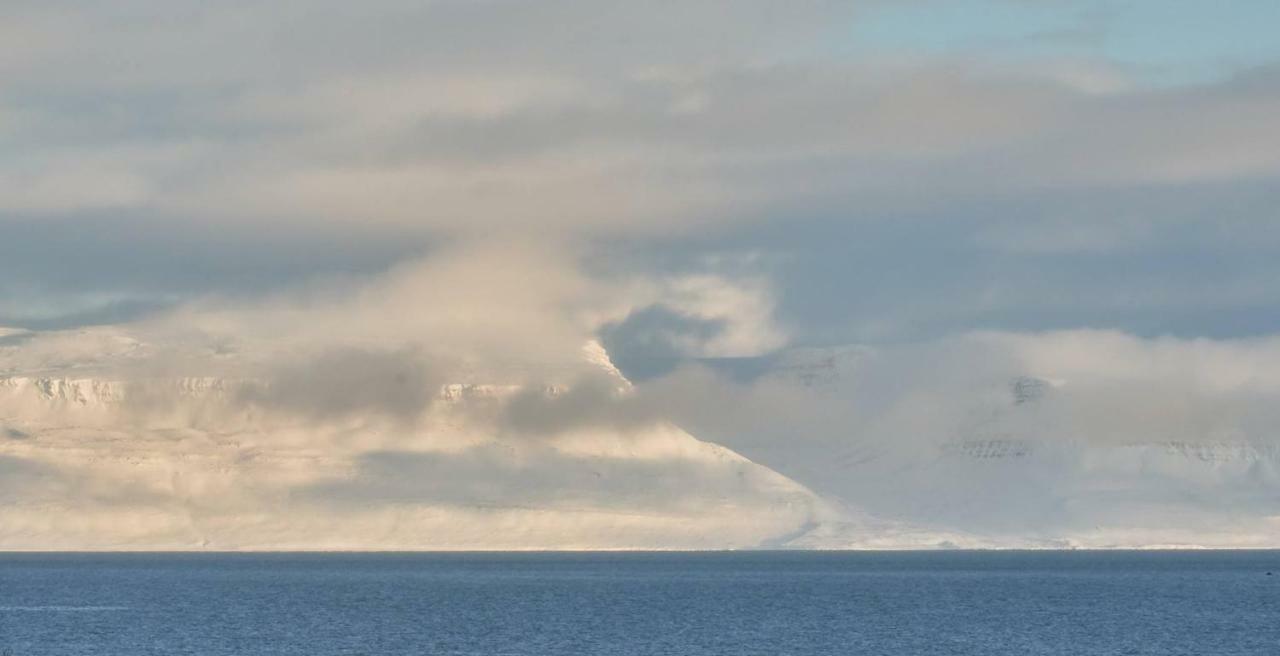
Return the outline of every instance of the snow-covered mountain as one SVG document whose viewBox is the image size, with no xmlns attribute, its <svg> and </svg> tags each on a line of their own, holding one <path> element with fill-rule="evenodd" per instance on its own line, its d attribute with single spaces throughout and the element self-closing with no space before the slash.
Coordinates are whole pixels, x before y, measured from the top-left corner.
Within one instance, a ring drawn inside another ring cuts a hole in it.
<svg viewBox="0 0 1280 656">
<path fill-rule="evenodd" d="M 532 383 L 527 375 L 459 368 L 443 379 L 424 372 L 402 353 L 323 356 L 305 366 L 249 367 L 226 345 L 182 350 L 104 328 L 71 335 L 8 332 L 0 344 L 0 549 L 391 549 L 827 548 L 1269 546 L 1280 545 L 1280 444 L 1269 431 L 1268 381 L 1252 377 L 1189 387 L 1160 387 L 1164 378 L 1128 378 L 1021 360 L 999 361 L 948 346 L 898 352 L 864 347 L 790 350 L 775 355 L 748 381 L 687 372 L 633 386 L 593 342 L 576 361 L 552 368 L 565 375 Z M 173 362 L 197 362 L 243 375 L 180 376 L 146 367 L 166 351 Z M 1204 407 L 1185 416 L 1163 405 L 1174 399 Z"/>
<path fill-rule="evenodd" d="M 830 411 L 836 427 L 816 430 L 810 439 L 745 438 L 740 445 L 731 437 L 722 438 L 750 457 L 808 485 L 816 493 L 874 517 L 893 519 L 901 528 L 884 529 L 894 543 L 939 544 L 980 547 L 1144 547 L 1173 546 L 1272 547 L 1280 543 L 1280 441 L 1267 428 L 1247 433 L 1248 413 L 1227 400 L 1217 402 L 1240 415 L 1222 414 L 1216 424 L 1161 432 L 1161 426 L 1129 432 L 1127 394 L 1141 401 L 1144 391 L 1083 383 L 1112 393 L 1113 405 L 1094 401 L 1096 389 L 1078 390 L 1070 379 L 1047 379 L 1023 374 L 965 389 L 948 385 L 909 389 L 883 405 Z M 809 354 L 808 364 L 793 362 L 770 373 L 758 388 L 775 393 L 790 386 L 828 395 L 821 408 L 855 406 L 876 392 L 858 393 L 884 376 L 869 360 L 875 356 L 861 349 Z M 867 546 L 866 527 L 835 523 L 793 539 L 791 546 L 829 548 Z M 906 413 L 926 410 L 945 418 L 930 422 Z"/>
<path fill-rule="evenodd" d="M 726 548 L 758 545 L 801 530 L 823 516 L 825 503 L 799 484 L 718 445 L 702 441 L 666 421 L 621 428 L 589 425 L 543 434 L 517 430 L 494 418 L 495 409 L 523 394 L 523 403 L 552 402 L 564 389 L 475 382 L 440 384 L 414 417 L 382 413 L 374 406 L 329 415 L 323 407 L 282 406 L 263 390 L 279 383 L 248 379 L 188 378 L 113 379 L 16 375 L 0 378 L 0 549 L 515 549 Z M 616 380 L 615 394 L 626 394 L 626 384 L 609 365 L 599 367 Z M 587 354 L 598 365 L 601 357 L 597 346 Z"/>
</svg>

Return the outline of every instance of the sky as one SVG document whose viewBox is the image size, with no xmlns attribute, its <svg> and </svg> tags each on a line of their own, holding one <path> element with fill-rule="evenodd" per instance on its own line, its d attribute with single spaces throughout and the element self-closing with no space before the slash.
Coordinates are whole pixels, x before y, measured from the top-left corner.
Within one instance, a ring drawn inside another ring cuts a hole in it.
<svg viewBox="0 0 1280 656">
<path fill-rule="evenodd" d="M 7 2 L 0 42 L 0 324 L 42 328 L 120 321 L 207 296 L 258 296 L 324 277 L 374 275 L 457 244 L 551 236 L 600 275 L 710 275 L 767 281 L 789 344 L 808 345 L 926 339 L 969 330 L 1115 329 L 1146 336 L 1248 337 L 1275 332 L 1278 319 L 1275 113 L 1278 89 L 1275 3 L 977 1 L 742 3 L 431 2 L 285 3 Z"/>
<path fill-rule="evenodd" d="M 317 431 L 315 448 L 347 458 L 353 481 L 311 480 L 308 493 L 364 499 L 406 493 L 370 481 L 460 469 L 468 480 L 508 481 L 503 440 L 556 436 L 551 452 L 518 441 L 539 474 L 499 489 L 555 489 L 556 476 L 586 476 L 575 430 L 628 431 L 665 420 L 795 481 L 811 498 L 925 522 L 938 507 L 891 494 L 896 485 L 933 483 L 873 471 L 854 483 L 831 461 L 921 453 L 962 433 L 1004 430 L 1043 444 L 1268 443 L 1278 388 L 1273 376 L 1280 326 L 1280 38 L 1280 5 L 1270 1 L 835 0 L 661 2 L 400 0 L 274 2 L 6 0 L 0 7 L 0 376 L 88 376 L 136 385 L 117 426 L 242 428 L 246 411 L 292 450 L 296 434 L 273 423 L 283 416 Z M 426 417 L 495 437 L 456 463 L 410 439 Z M 158 379 L 241 381 L 218 405 L 170 412 L 168 395 L 147 386 Z M 722 456 L 664 432 L 672 450 L 706 459 L 663 471 L 714 498 L 736 479 L 718 468 L 704 490 L 696 473 Z M 444 385 L 479 382 L 510 386 L 499 398 L 445 412 L 430 397 Z M 1056 391 L 1034 410 L 991 409 L 1022 376 Z M 1207 506 L 1260 504 L 1272 488 L 1228 494 L 1212 486 L 1173 496 Z M 59 424 L 17 391 L 11 435 L 34 435 Z M 644 468 L 619 472 L 625 499 L 668 504 L 641 494 Z M 1104 488 L 1151 496 L 1141 479 L 1095 472 Z M 809 391 L 815 361 L 847 378 L 831 390 Z M 749 498 L 769 506 L 780 488 L 767 473 Z M 21 444 L 2 468 L 27 471 Z M 1092 525 L 1085 510 L 1062 520 Z M 68 483 L 49 493 L 82 494 Z"/>
</svg>

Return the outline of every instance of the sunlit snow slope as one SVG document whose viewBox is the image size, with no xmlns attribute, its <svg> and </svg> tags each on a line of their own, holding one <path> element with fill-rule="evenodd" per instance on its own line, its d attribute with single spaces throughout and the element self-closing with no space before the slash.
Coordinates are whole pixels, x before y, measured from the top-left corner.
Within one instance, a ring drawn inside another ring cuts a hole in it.
<svg viewBox="0 0 1280 656">
<path fill-rule="evenodd" d="M 510 430 L 489 419 L 494 409 L 516 394 L 555 398 L 557 389 L 526 391 L 515 386 L 454 383 L 438 386 L 413 418 L 364 409 L 329 413 L 321 404 L 299 411 L 296 398 L 271 396 L 273 383 L 225 379 L 80 377 L 72 375 L 12 375 L 0 378 L 0 549 L 536 549 L 717 548 L 755 546 L 810 524 L 821 504 L 806 488 L 725 448 L 699 440 L 667 422 L 620 430 L 587 427 L 540 434 Z"/>
</svg>

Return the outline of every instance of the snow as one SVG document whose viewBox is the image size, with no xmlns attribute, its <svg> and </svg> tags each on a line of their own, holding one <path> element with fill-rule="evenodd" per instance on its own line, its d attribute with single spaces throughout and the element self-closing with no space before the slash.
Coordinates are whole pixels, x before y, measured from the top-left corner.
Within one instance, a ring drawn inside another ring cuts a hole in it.
<svg viewBox="0 0 1280 656">
<path fill-rule="evenodd" d="M 1263 421 L 1237 421 L 1256 400 L 1221 374 L 1212 393 L 1215 422 L 1141 432 L 1093 433 L 1142 425 L 1117 421 L 1152 404 L 1151 383 L 1117 384 L 1064 375 L 1043 363 L 965 388 L 973 373 L 950 374 L 933 352 L 917 357 L 933 378 L 899 375 L 897 356 L 862 347 L 784 351 L 743 396 L 709 413 L 705 426 L 667 420 L 579 422 L 542 435 L 504 422 L 504 404 L 523 395 L 565 399 L 564 383 L 535 386 L 506 378 L 445 381 L 428 389 L 412 414 L 384 412 L 376 394 L 359 394 L 372 404 L 330 411 L 304 403 L 273 407 L 260 392 L 282 381 L 244 376 L 166 376 L 134 367 L 160 348 L 132 335 L 100 330 L 0 346 L 0 549 L 537 549 L 1274 547 L 1280 544 L 1280 447 Z M 583 362 L 610 381 L 607 399 L 626 399 L 640 393 L 613 365 L 603 347 L 592 341 L 581 352 Z M 764 425 L 776 408 L 797 408 L 811 415 L 808 421 Z M 327 393 L 343 389 L 342 370 L 327 374 Z M 739 421 L 715 423 L 726 412 Z"/>
<path fill-rule="evenodd" d="M 808 523 L 822 502 L 802 486 L 723 447 L 704 442 L 667 423 L 630 431 L 586 429 L 539 439 L 487 433 L 468 420 L 468 400 L 501 398 L 520 391 L 508 385 L 448 384 L 439 389 L 440 401 L 412 426 L 366 416 L 342 422 L 261 416 L 234 409 L 238 382 L 201 379 L 149 380 L 145 386 L 110 380 L 12 377 L 0 379 L 0 549 L 711 549 L 749 547 Z M 136 396 L 164 389 L 165 412 L 141 412 Z"/>
</svg>

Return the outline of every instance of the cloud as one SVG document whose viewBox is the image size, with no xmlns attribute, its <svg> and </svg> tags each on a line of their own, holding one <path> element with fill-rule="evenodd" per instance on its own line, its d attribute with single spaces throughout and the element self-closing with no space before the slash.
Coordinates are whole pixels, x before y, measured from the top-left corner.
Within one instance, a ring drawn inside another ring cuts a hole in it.
<svg viewBox="0 0 1280 656">
<path fill-rule="evenodd" d="M 162 310 L 129 323 L 63 330 L 17 331 L 0 343 L 0 374 L 79 379 L 86 376 L 120 382 L 134 423 L 195 421 L 204 426 L 276 423 L 301 419 L 319 424 L 390 420 L 413 428 L 440 398 L 443 386 L 455 383 L 527 388 L 512 398 L 469 397 L 460 401 L 458 418 L 501 433 L 545 434 L 595 422 L 589 415 L 597 405 L 603 426 L 617 408 L 609 398 L 625 380 L 591 357 L 583 350 L 600 335 L 624 358 L 629 347 L 637 367 L 651 366 L 653 339 L 667 340 L 671 366 L 699 358 L 766 353 L 785 343 L 785 332 L 773 321 L 771 292 L 758 280 L 729 278 L 715 271 L 656 277 L 603 275 L 574 260 L 576 254 L 559 243 L 463 241 L 378 275 L 331 278 L 256 298 L 212 297 Z M 707 329 L 650 336 L 655 327 L 644 317 Z M 635 421 L 652 423 L 661 418 L 653 409 L 637 407 Z M 197 402 L 187 396 L 191 384 L 218 397 Z M 171 390 L 173 379 L 193 382 Z"/>
<path fill-rule="evenodd" d="M 755 303 L 655 304 L 654 290 L 670 289 L 670 280 L 596 279 L 545 250 L 508 246 L 495 250 L 466 247 L 361 282 L 343 281 L 256 302 L 206 301 L 131 325 L 44 333 L 1 346 L 11 387 L 1 407 L 27 437 L 7 446 L 43 458 L 51 427 L 71 423 L 124 441 L 180 439 L 237 471 L 255 461 L 278 468 L 293 458 L 321 458 L 324 463 L 260 481 L 233 502 L 187 501 L 231 522 L 257 499 L 293 499 L 325 512 L 361 514 L 378 507 L 447 508 L 592 508 L 591 512 L 702 512 L 719 496 L 768 507 L 782 480 L 839 507 L 947 531 L 973 531 L 999 540 L 1025 530 L 1049 539 L 1076 534 L 1091 521 L 1131 521 L 1120 509 L 1146 503 L 1152 528 L 1183 508 L 1207 514 L 1226 500 L 1261 513 L 1273 482 L 1264 465 L 1253 478 L 1224 474 L 1273 457 L 1277 358 L 1275 337 L 1244 340 L 1148 339 L 1113 331 L 979 332 L 926 341 L 830 349 L 782 348 L 728 360 L 698 352 L 735 322 L 756 322 Z M 673 368 L 628 383 L 581 348 L 597 334 L 645 347 L 644 337 L 665 339 Z M 113 476 L 87 487 L 50 488 L 59 499 L 87 493 L 125 506 L 135 493 L 149 505 L 168 494 L 147 476 Z M 723 322 L 698 323 L 661 307 L 703 307 L 726 312 Z M 734 470 L 708 464 L 750 462 L 762 467 L 750 484 L 739 486 Z M 1193 463 L 1222 463 L 1207 471 Z M 1001 497 L 1011 485 L 1022 494 Z"/>
<path fill-rule="evenodd" d="M 26 497 L 34 493 L 40 494 L 39 487 L 46 485 L 50 472 L 48 468 L 24 459 L 5 456 L 0 459 L 0 494 L 9 499 Z M 11 439 L 16 439 L 13 435 L 7 435 Z"/>
<path fill-rule="evenodd" d="M 431 373 L 414 352 L 375 352 L 351 349 L 339 350 L 312 356 L 274 371 L 270 380 L 246 386 L 238 392 L 240 401 L 267 409 L 299 413 L 320 421 L 361 413 L 384 415 L 411 422 L 438 396 L 439 389 L 448 379 Z"/>
<path fill-rule="evenodd" d="M 601 340 L 614 362 L 630 380 L 644 380 L 667 372 L 695 354 L 689 346 L 709 340 L 724 329 L 721 321 L 688 317 L 659 306 L 651 306 L 633 311 L 622 321 L 604 325 L 601 330 Z"/>
<path fill-rule="evenodd" d="M 373 503 L 424 504 L 471 507 L 518 505 L 535 508 L 578 507 L 633 509 L 656 514 L 694 505 L 715 504 L 716 500 L 761 494 L 760 483 L 761 471 L 746 464 L 724 465 L 681 458 L 637 460 L 571 456 L 549 447 L 523 447 L 515 453 L 510 446 L 488 445 L 446 455 L 408 452 L 375 452 L 362 456 L 357 474 L 348 480 L 320 483 L 302 493 L 325 504 L 360 507 Z"/>
<path fill-rule="evenodd" d="M 711 252 L 772 257 L 777 269 L 717 284 L 729 290 L 771 276 L 771 302 L 792 341 L 812 344 L 930 338 L 976 329 L 1032 330 L 1086 326 L 1228 337 L 1274 330 L 1277 287 L 1248 281 L 1271 279 L 1278 241 L 1267 217 L 1276 200 L 1277 146 L 1270 128 L 1280 90 L 1274 70 L 1264 65 L 1181 85 L 1156 85 L 1088 44 L 1067 60 L 1032 50 L 904 51 L 867 42 L 861 29 L 898 11 L 881 3 L 791 2 L 785 11 L 760 3 L 690 2 L 647 7 L 563 0 L 532 8 L 516 3 L 322 3 L 301 14 L 294 8 L 138 0 L 114 5 L 10 3 L 5 8 L 0 107 L 0 321 L 26 325 L 90 324 L 120 304 L 155 307 L 208 294 L 242 295 L 291 288 L 314 276 L 369 274 L 411 262 L 453 240 L 559 240 L 566 257 L 609 263 L 639 251 L 630 263 L 652 280 Z M 719 358 L 776 348 L 779 334 L 742 334 L 736 324 L 703 348 Z M 1207 284 L 1181 266 L 1189 250 L 1227 262 Z M 669 285 L 665 303 L 678 314 L 701 316 L 675 304 L 692 291 Z M 1233 298 L 1210 311 L 1195 309 L 1205 297 Z"/>
</svg>

